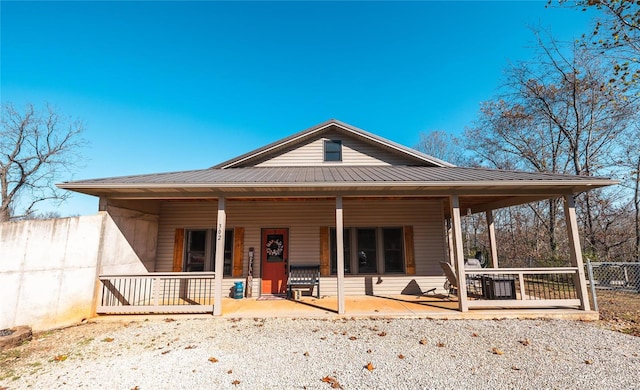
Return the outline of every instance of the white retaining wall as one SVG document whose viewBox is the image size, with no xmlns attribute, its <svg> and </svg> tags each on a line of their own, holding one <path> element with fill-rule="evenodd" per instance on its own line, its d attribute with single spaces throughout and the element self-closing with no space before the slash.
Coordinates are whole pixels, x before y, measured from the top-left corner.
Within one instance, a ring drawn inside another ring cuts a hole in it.
<svg viewBox="0 0 640 390">
<path fill-rule="evenodd" d="M 131 212 L 127 210 L 109 209 L 113 217 L 102 211 L 96 215 L 69 218 L 0 223 L 0 329 L 21 325 L 29 325 L 35 330 L 43 330 L 75 324 L 95 315 L 95 299 L 97 292 L 97 275 L 109 270 L 117 269 L 138 273 L 147 271 L 144 261 L 155 257 L 155 250 L 149 250 L 149 237 L 157 238 L 157 218 L 149 214 Z M 127 241 L 119 226 L 133 226 L 136 230 L 130 237 L 131 242 Z M 109 248 L 109 252 L 102 249 Z"/>
</svg>

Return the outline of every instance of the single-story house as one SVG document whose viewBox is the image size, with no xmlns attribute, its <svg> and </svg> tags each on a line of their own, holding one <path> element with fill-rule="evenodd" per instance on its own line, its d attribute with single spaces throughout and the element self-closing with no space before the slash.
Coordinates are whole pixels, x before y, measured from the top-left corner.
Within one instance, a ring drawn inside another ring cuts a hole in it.
<svg viewBox="0 0 640 390">
<path fill-rule="evenodd" d="M 59 184 L 60 188 L 100 197 L 99 210 L 109 213 L 131 245 L 138 257 L 100 268 L 102 290 L 97 312 L 140 310 L 142 306 L 165 307 L 180 303 L 188 311 L 205 303 L 216 314 L 221 314 L 223 294 L 241 282 L 257 296 L 286 293 L 289 266 L 316 266 L 320 274 L 317 289 L 321 287 L 322 295 L 337 296 L 339 314 L 344 313 L 345 295 L 401 295 L 410 285 L 422 292 L 442 288 L 445 278 L 441 262 L 452 264 L 457 283 L 459 311 L 483 307 L 549 307 L 566 306 L 589 310 L 574 204 L 575 194 L 616 183 L 604 178 L 459 167 L 336 120 L 330 120 L 207 169 L 76 181 Z M 493 222 L 493 210 L 558 197 L 563 198 L 572 267 L 555 268 L 499 268 Z M 491 268 L 465 269 L 460 217 L 468 213 L 487 213 Z M 483 292 L 474 298 L 467 292 L 480 284 Z M 556 283 L 556 287 L 540 294 L 539 287 Z"/>
</svg>

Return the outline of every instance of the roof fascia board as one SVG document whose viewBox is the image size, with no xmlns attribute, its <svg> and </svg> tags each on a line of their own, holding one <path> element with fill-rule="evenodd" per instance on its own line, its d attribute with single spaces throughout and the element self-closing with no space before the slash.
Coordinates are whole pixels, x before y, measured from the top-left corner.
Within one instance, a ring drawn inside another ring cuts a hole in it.
<svg viewBox="0 0 640 390">
<path fill-rule="evenodd" d="M 175 189 L 188 188 L 290 188 L 311 187 L 315 188 L 338 187 L 447 187 L 497 188 L 518 187 L 533 188 L 547 186 L 563 188 L 578 186 L 579 187 L 597 187 L 618 184 L 616 180 L 603 179 L 601 180 L 539 180 L 528 182 L 520 180 L 496 181 L 450 181 L 428 182 L 413 181 L 395 182 L 386 181 L 372 182 L 315 182 L 277 183 L 270 182 L 214 183 L 127 183 L 114 184 L 94 183 L 64 183 L 56 184 L 57 188 L 66 189 L 151 189 L 170 188 Z"/>
<path fill-rule="evenodd" d="M 413 195 L 432 196 L 448 196 L 452 195 L 465 196 L 530 196 L 557 197 L 570 193 L 575 194 L 583 192 L 593 187 L 578 186 L 566 187 L 528 187 L 516 186 L 497 188 L 445 187 L 423 186 L 402 187 L 382 186 L 375 187 L 346 186 L 325 188 L 311 187 L 303 187 L 275 188 L 264 187 L 253 190 L 245 187 L 217 187 L 191 188 L 190 190 L 178 191 L 174 188 L 159 188 L 143 190 L 136 188 L 111 188 L 78 188 L 77 192 L 95 196 L 111 198 L 138 199 L 207 198 L 222 196 L 229 197 L 240 197 L 253 198 L 266 196 L 273 197 L 310 196 L 334 196 L 338 195 L 349 196 L 375 195 L 380 196 L 409 196 Z"/>
</svg>

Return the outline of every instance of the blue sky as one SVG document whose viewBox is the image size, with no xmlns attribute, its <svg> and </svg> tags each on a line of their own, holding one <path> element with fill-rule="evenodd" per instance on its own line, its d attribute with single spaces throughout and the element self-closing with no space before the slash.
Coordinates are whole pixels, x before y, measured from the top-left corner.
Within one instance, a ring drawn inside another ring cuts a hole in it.
<svg viewBox="0 0 640 390">
<path fill-rule="evenodd" d="M 570 41 L 591 30 L 590 15 L 573 9 L 545 8 L 546 0 L 509 2 L 362 2 L 150 2 L 1 2 L 1 100 L 21 107 L 27 102 L 52 104 L 65 114 L 81 118 L 86 124 L 86 167 L 59 181 L 205 168 L 334 117 L 407 146 L 416 145 L 421 131 L 440 130 L 458 134 L 474 122 L 481 102 L 494 97 L 507 64 L 533 57 L 534 38 L 528 26 L 548 28 L 559 40 Z M 95 197 L 76 195 L 58 210 L 62 215 L 93 214 L 98 210 Z"/>
</svg>

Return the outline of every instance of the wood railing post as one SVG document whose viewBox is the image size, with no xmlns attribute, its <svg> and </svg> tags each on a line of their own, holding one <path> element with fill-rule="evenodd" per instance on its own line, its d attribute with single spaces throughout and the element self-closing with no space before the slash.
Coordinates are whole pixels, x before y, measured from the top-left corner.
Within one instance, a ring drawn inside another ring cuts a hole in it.
<svg viewBox="0 0 640 390">
<path fill-rule="evenodd" d="M 154 283 L 154 293 L 153 306 L 155 307 L 159 307 L 160 305 L 160 294 L 161 296 L 160 287 L 161 281 L 160 277 L 156 277 L 153 279 Z"/>
<path fill-rule="evenodd" d="M 520 272 L 518 274 L 519 282 L 519 286 L 521 294 L 520 293 L 521 297 L 520 299 L 523 300 L 525 299 L 525 290 L 524 277 L 524 273 Z"/>
</svg>

